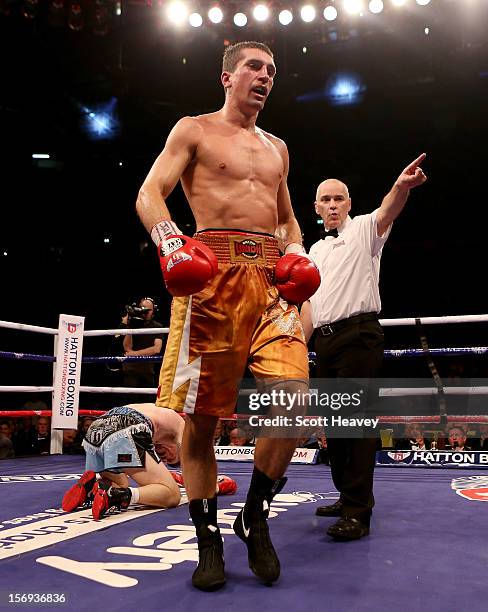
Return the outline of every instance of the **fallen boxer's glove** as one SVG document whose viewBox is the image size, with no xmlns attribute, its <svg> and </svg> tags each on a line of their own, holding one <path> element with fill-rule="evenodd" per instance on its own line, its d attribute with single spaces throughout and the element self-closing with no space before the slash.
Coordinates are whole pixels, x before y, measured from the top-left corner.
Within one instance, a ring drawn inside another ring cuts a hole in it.
<svg viewBox="0 0 488 612">
<path fill-rule="evenodd" d="M 225 475 L 218 475 L 217 479 L 216 488 L 216 493 L 219 495 L 230 495 L 234 494 L 237 490 L 237 483 L 231 478 Z M 170 473 L 172 477 L 178 485 L 180 487 L 184 487 L 184 482 L 182 474 L 178 472 L 171 471 Z"/>
</svg>

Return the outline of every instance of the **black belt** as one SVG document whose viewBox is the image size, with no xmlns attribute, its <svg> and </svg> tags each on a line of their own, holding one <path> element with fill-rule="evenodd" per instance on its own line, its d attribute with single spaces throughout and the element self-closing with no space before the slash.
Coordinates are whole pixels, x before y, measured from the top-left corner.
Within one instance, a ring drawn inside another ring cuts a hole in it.
<svg viewBox="0 0 488 612">
<path fill-rule="evenodd" d="M 362 313 L 322 326 L 318 328 L 318 333 L 323 336 L 329 336 L 346 327 L 353 324 L 368 321 L 374 320 L 378 321 L 378 317 L 377 313 L 372 312 L 368 313 Z"/>
</svg>

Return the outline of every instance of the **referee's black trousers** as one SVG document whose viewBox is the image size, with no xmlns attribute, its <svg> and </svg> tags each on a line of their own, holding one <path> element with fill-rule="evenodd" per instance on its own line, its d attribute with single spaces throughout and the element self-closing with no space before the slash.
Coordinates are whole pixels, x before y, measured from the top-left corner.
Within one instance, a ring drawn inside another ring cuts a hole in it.
<svg viewBox="0 0 488 612">
<path fill-rule="evenodd" d="M 377 318 L 365 321 L 352 316 L 350 321 L 342 324 L 340 328 L 329 335 L 322 335 L 319 328 L 315 341 L 315 348 L 317 355 L 316 378 L 377 378 L 380 372 L 384 348 L 384 335 Z M 340 499 L 343 504 L 342 515 L 357 518 L 369 526 L 371 512 L 374 505 L 373 486 L 373 476 L 378 438 L 340 438 L 327 436 L 327 446 L 333 482 L 340 495 Z"/>
</svg>

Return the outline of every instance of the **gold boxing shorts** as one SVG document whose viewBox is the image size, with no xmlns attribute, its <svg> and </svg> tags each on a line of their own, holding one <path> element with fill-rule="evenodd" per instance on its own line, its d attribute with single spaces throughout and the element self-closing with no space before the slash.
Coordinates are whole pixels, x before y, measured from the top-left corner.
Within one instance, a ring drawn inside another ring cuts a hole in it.
<svg viewBox="0 0 488 612">
<path fill-rule="evenodd" d="M 248 366 L 256 379 L 308 380 L 308 354 L 298 310 L 279 297 L 277 288 L 273 285 L 274 267 L 280 255 L 276 239 L 270 235 L 229 230 L 205 230 L 193 236 L 209 246 L 216 254 L 219 264 L 218 273 L 201 292 L 185 297 L 174 298 L 172 303 L 170 329 L 160 376 L 156 405 L 191 414 L 202 414 L 223 417 L 232 415 L 236 405 L 240 383 Z"/>
</svg>

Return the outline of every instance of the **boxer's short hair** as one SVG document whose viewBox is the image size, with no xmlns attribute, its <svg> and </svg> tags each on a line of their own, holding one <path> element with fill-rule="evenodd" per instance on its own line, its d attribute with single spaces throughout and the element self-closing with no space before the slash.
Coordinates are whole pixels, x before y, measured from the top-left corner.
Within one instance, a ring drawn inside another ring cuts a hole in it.
<svg viewBox="0 0 488 612">
<path fill-rule="evenodd" d="M 245 49 L 258 49 L 273 57 L 273 54 L 271 50 L 266 44 L 255 41 L 243 41 L 226 47 L 223 57 L 222 70 L 226 72 L 233 72 L 236 68 L 242 56 L 242 51 Z"/>
</svg>

